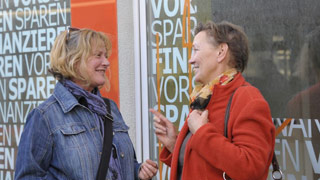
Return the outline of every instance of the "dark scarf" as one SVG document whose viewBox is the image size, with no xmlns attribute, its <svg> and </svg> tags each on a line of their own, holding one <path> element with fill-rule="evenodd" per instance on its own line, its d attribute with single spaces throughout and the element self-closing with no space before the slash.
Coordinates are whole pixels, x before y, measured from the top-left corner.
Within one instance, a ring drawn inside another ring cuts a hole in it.
<svg viewBox="0 0 320 180">
<path fill-rule="evenodd" d="M 79 98 L 85 98 L 87 105 L 88 108 L 94 113 L 101 117 L 103 117 L 107 114 L 106 105 L 103 100 L 99 91 L 98 88 L 95 88 L 91 93 L 85 90 L 79 86 L 75 83 L 70 80 L 66 79 L 60 81 L 68 90 L 70 92 L 78 99 Z"/>
</svg>

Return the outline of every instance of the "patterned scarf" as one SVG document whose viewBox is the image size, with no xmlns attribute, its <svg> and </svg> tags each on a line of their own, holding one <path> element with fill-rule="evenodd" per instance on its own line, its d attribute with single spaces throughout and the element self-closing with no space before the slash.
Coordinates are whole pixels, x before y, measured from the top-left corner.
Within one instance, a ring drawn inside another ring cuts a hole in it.
<svg viewBox="0 0 320 180">
<path fill-rule="evenodd" d="M 195 109 L 204 110 L 208 104 L 211 98 L 213 90 L 215 85 L 225 85 L 232 81 L 236 74 L 237 74 L 237 70 L 235 68 L 231 68 L 233 69 L 230 69 L 220 75 L 212 81 L 205 85 L 199 84 L 201 85 L 196 85 L 192 92 L 190 96 L 191 101 L 190 106 L 191 109 Z"/>
<path fill-rule="evenodd" d="M 79 97 L 83 97 L 85 98 L 88 105 L 88 108 L 94 113 L 101 117 L 101 116 L 105 116 L 107 114 L 106 105 L 103 100 L 99 91 L 96 87 L 91 94 L 90 92 L 89 92 L 85 90 L 70 80 L 66 79 L 60 81 L 74 96 Z"/>
</svg>

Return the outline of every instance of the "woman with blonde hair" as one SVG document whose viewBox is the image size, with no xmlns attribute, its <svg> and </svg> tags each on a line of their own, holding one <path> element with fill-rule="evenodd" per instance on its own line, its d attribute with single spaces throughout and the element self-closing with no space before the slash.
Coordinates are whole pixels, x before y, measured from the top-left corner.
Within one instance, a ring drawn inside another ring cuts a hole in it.
<svg viewBox="0 0 320 180">
<path fill-rule="evenodd" d="M 137 162 L 133 146 L 128 133 L 128 129 L 115 102 L 109 99 L 102 98 L 99 89 L 107 83 L 106 72 L 110 64 L 108 59 L 110 55 L 111 45 L 110 41 L 104 33 L 88 29 L 70 28 L 63 32 L 56 38 L 51 51 L 50 71 L 58 81 L 52 94 L 49 98 L 28 114 L 24 130 L 21 137 L 16 164 L 15 179 L 84 179 L 88 180 L 101 179 L 123 180 L 144 179 L 151 179 L 157 173 L 157 164 L 149 159 L 141 164 Z"/>
</svg>

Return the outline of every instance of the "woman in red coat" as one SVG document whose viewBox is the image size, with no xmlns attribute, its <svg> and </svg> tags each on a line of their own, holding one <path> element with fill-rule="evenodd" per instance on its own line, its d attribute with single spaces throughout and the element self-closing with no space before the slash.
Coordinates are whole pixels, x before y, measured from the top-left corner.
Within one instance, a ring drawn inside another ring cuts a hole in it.
<svg viewBox="0 0 320 180">
<path fill-rule="evenodd" d="M 164 116 L 154 110 L 150 110 L 154 115 L 154 123 L 156 135 L 165 147 L 160 156 L 160 160 L 167 164 L 171 169 L 170 180 L 193 180 L 197 179 L 206 180 L 214 180 L 223 179 L 224 171 L 231 179 L 238 180 L 263 180 L 267 179 L 269 166 L 272 160 L 273 152 L 275 141 L 275 128 L 272 122 L 270 110 L 268 104 L 261 94 L 258 89 L 250 85 L 244 78 L 241 73 L 245 68 L 247 64 L 249 52 L 247 38 L 245 34 L 239 26 L 227 22 L 223 22 L 216 24 L 211 21 L 204 25 L 200 24 L 196 29 L 196 35 L 193 42 L 193 53 L 189 63 L 193 65 L 193 69 L 195 76 L 195 81 L 199 83 L 194 89 L 191 95 L 190 112 L 186 121 L 179 134 L 175 130 L 174 125 Z M 233 92 L 235 92 L 231 103 L 227 131 L 228 139 L 224 135 L 224 123 L 226 108 L 229 100 Z"/>
</svg>

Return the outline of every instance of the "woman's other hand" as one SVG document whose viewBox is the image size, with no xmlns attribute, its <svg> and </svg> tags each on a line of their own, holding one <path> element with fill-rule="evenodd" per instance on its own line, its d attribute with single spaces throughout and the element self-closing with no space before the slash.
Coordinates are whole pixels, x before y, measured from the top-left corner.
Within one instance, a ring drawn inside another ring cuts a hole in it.
<svg viewBox="0 0 320 180">
<path fill-rule="evenodd" d="M 147 160 L 143 163 L 142 164 L 140 168 L 139 174 L 138 176 L 140 180 L 148 180 L 155 176 L 157 174 L 158 168 L 157 164 L 154 162 L 148 159 L 149 160 Z"/>
<path fill-rule="evenodd" d="M 172 122 L 171 122 L 164 116 L 159 112 L 153 109 L 150 109 L 150 112 L 154 114 L 154 121 L 155 133 L 160 142 L 171 152 L 173 152 L 173 151 L 177 136 L 177 133 L 175 128 Z"/>
<path fill-rule="evenodd" d="M 190 114 L 187 121 L 188 121 L 188 125 L 189 129 L 193 135 L 194 134 L 195 134 L 197 130 L 205 124 L 208 123 L 208 110 L 203 111 L 197 110 L 193 110 Z"/>
</svg>

